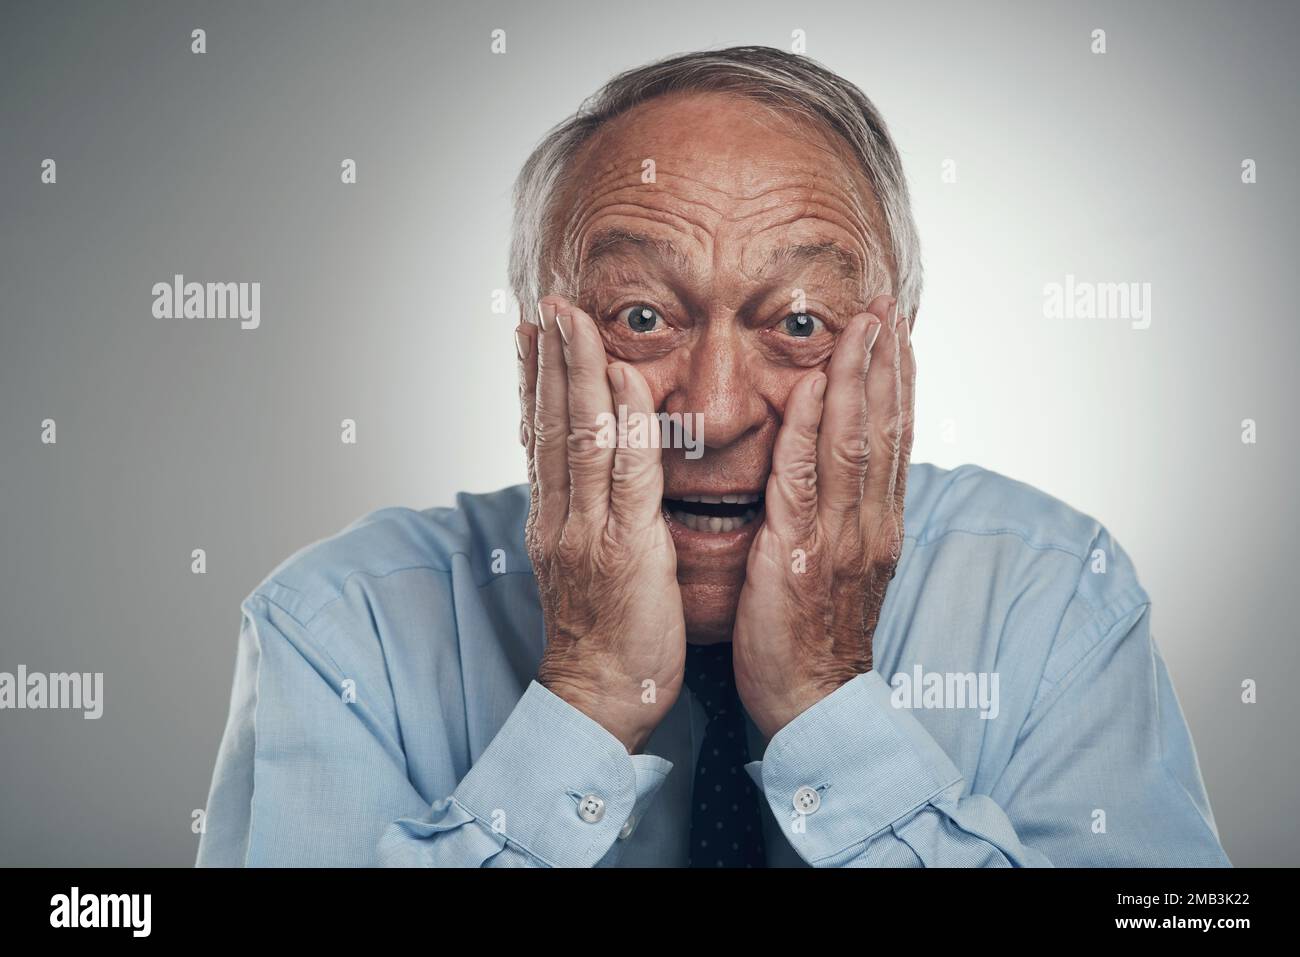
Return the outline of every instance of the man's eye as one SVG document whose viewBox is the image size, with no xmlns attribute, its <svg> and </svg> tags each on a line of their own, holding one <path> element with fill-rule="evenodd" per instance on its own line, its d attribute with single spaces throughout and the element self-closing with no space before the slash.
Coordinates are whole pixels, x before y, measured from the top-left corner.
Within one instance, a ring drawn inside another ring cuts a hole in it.
<svg viewBox="0 0 1300 957">
<path fill-rule="evenodd" d="M 784 321 L 785 330 L 790 336 L 804 338 L 810 337 L 823 326 L 822 321 L 811 315 L 804 313 L 795 313 L 786 317 Z"/>
<path fill-rule="evenodd" d="M 662 317 L 651 307 L 644 305 L 635 305 L 622 310 L 617 317 L 619 321 L 625 321 L 632 331 L 638 333 L 648 333 L 657 329 L 663 322 Z"/>
</svg>

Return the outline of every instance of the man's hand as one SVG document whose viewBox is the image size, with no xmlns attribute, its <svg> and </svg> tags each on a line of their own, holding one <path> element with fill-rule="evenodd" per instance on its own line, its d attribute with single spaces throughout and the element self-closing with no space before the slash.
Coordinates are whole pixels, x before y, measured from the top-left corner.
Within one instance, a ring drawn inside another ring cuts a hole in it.
<svg viewBox="0 0 1300 957">
<path fill-rule="evenodd" d="M 767 739 L 851 678 L 871 669 L 873 635 L 888 586 L 902 551 L 905 482 L 913 434 L 914 363 L 906 317 L 896 323 L 894 299 L 880 295 L 843 331 L 825 372 L 807 374 L 791 391 L 775 446 L 765 500 L 766 514 L 750 551 L 733 634 L 733 656 L 738 690 L 748 713 Z"/>
<path fill-rule="evenodd" d="M 605 727 L 635 754 L 677 699 L 683 679 L 685 629 L 674 545 L 662 514 L 663 476 L 658 438 L 647 448 L 614 448 L 601 431 L 602 413 L 617 416 L 618 406 L 650 416 L 651 436 L 658 436 L 652 396 L 644 379 L 629 363 L 609 363 L 597 328 L 591 318 L 561 297 L 549 296 L 540 302 L 541 330 L 525 322 L 518 331 L 523 423 L 520 437 L 528 453 L 531 500 L 526 539 L 540 592 L 547 642 L 537 681 Z"/>
</svg>

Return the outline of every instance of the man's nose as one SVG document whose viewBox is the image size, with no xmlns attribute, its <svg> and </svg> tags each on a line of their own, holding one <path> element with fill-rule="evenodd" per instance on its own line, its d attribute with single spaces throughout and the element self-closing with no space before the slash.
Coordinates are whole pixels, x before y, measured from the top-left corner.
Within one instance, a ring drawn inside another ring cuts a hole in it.
<svg viewBox="0 0 1300 957">
<path fill-rule="evenodd" d="M 764 423 L 766 405 L 759 394 L 747 352 L 736 329 L 713 325 L 691 347 L 678 366 L 674 392 L 669 397 L 666 411 L 701 414 L 704 446 L 714 449 L 727 447 Z"/>
</svg>

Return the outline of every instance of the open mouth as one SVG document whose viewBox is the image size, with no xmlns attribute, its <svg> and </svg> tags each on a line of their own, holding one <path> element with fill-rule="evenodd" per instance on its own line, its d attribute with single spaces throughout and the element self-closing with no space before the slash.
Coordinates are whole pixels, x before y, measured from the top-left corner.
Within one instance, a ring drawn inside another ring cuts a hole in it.
<svg viewBox="0 0 1300 957">
<path fill-rule="evenodd" d="M 663 498 L 663 507 L 672 519 L 689 529 L 699 532 L 724 533 L 736 531 L 752 523 L 761 511 L 763 498 L 762 494 L 740 493 L 684 495 L 679 498 Z"/>
</svg>

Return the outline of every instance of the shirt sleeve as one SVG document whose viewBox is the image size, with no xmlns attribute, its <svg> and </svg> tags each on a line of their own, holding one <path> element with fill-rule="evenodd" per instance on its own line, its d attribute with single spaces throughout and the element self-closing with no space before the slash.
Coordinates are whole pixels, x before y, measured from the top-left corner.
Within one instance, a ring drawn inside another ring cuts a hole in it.
<svg viewBox="0 0 1300 957">
<path fill-rule="evenodd" d="M 649 754 L 629 755 L 623 745 L 602 726 L 533 680 L 509 719 L 452 795 L 436 803 L 427 813 L 395 821 L 382 835 L 380 863 L 397 866 L 455 866 L 480 857 L 500 866 L 614 866 L 621 855 L 622 843 L 648 808 L 672 766 L 666 759 Z"/>
<path fill-rule="evenodd" d="M 219 751 L 198 852 L 198 866 L 608 866 L 617 862 L 626 835 L 652 802 L 672 763 L 653 755 L 630 755 L 612 733 L 534 681 L 494 738 L 451 793 L 427 803 L 407 777 L 400 735 L 387 705 L 349 694 L 349 679 L 304 626 L 273 602 L 256 596 L 245 603 L 229 717 Z"/>
<path fill-rule="evenodd" d="M 890 686 L 874 671 L 857 676 L 795 719 L 772 738 L 762 760 L 746 765 L 798 854 L 812 866 L 1229 866 L 1213 823 L 1190 736 L 1166 668 L 1149 633 L 1148 604 L 1100 617 L 1061 642 L 1002 772 L 987 794 L 976 794 L 936 740 L 908 710 L 892 706 Z M 813 789 L 818 797 L 802 796 L 807 813 L 795 811 L 795 797 L 801 788 Z"/>
</svg>

